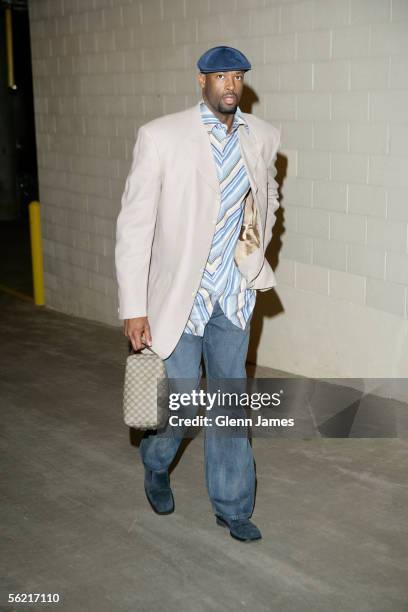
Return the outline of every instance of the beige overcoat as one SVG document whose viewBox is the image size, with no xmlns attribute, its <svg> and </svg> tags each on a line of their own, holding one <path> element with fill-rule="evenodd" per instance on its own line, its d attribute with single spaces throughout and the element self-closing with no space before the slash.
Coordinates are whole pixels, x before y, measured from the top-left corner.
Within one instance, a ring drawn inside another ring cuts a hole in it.
<svg viewBox="0 0 408 612">
<path fill-rule="evenodd" d="M 207 131 L 202 122 L 199 103 L 187 110 L 157 118 L 140 127 L 134 148 L 131 168 L 126 180 L 117 223 L 115 259 L 119 293 L 119 319 L 125 319 L 148 315 L 152 336 L 152 348 L 164 359 L 173 351 L 186 325 L 210 250 L 220 203 L 220 189 Z M 249 127 L 248 133 L 244 125 L 238 127 L 239 140 L 251 187 L 245 217 L 248 223 L 248 206 L 255 204 L 253 212 L 254 232 L 243 230 L 237 244 L 236 263 L 252 289 L 266 290 L 276 285 L 275 275 L 263 254 L 271 239 L 278 199 L 275 163 L 279 140 L 279 131 L 265 121 L 250 114 L 242 113 Z"/>
</svg>

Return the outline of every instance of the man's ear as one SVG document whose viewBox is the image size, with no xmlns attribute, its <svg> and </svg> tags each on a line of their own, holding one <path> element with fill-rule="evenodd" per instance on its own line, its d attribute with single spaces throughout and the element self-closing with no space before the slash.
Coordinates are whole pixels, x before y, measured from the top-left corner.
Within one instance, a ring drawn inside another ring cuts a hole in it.
<svg viewBox="0 0 408 612">
<path fill-rule="evenodd" d="M 199 84 L 200 88 L 203 89 L 205 85 L 206 79 L 206 75 L 202 73 L 198 73 L 197 77 Z"/>
</svg>

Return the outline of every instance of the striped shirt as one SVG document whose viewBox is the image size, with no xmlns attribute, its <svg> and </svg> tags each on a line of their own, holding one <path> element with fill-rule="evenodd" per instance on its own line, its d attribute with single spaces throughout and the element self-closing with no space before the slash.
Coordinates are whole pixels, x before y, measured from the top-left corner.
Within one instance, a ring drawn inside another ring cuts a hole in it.
<svg viewBox="0 0 408 612">
<path fill-rule="evenodd" d="M 250 188 L 249 178 L 242 158 L 237 129 L 249 129 L 239 109 L 235 112 L 231 133 L 227 133 L 227 126 L 221 123 L 202 100 L 200 104 L 201 117 L 209 135 L 209 141 L 216 166 L 220 186 L 221 200 L 211 248 L 198 291 L 195 298 L 184 332 L 203 337 L 205 326 L 211 315 L 217 299 L 226 317 L 236 326 L 244 329 L 255 305 L 256 291 L 246 288 L 246 281 L 235 264 L 234 257 L 235 248 L 242 224 L 244 212 L 244 200 Z"/>
</svg>

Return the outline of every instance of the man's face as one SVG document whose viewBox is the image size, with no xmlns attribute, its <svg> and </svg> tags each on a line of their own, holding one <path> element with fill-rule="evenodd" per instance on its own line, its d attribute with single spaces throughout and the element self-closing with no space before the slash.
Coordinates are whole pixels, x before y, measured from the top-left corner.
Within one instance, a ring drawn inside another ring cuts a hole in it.
<svg viewBox="0 0 408 612">
<path fill-rule="evenodd" d="M 209 103 L 212 109 L 222 114 L 235 114 L 242 95 L 244 84 L 244 71 L 231 71 L 229 72 L 217 72 L 205 74 L 200 73 L 198 77 L 204 100 Z"/>
</svg>

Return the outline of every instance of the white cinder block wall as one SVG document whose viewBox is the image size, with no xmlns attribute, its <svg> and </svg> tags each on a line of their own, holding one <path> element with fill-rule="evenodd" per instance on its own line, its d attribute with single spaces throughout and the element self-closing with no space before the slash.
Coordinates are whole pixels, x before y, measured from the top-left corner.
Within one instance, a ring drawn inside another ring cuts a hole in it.
<svg viewBox="0 0 408 612">
<path fill-rule="evenodd" d="M 284 309 L 278 316 L 264 316 L 256 356 L 259 364 L 312 376 L 408 376 L 407 309 L 408 263 L 407 238 L 408 208 L 408 0 L 58 0 L 30 0 L 30 12 L 40 189 L 43 217 L 47 305 L 62 311 L 117 324 L 116 286 L 113 263 L 115 222 L 138 127 L 153 117 L 187 108 L 198 100 L 195 61 L 204 50 L 217 44 L 230 44 L 244 50 L 254 65 L 246 80 L 259 98 L 251 110 L 282 130 L 282 158 L 287 164 L 282 186 L 283 229 L 277 271 L 277 293 Z"/>
</svg>

